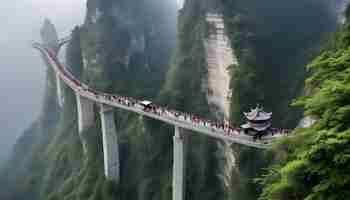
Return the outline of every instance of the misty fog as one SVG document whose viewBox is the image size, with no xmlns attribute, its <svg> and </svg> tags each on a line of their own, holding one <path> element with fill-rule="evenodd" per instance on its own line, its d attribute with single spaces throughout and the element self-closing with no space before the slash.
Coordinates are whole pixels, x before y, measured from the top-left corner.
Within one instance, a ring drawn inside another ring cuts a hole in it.
<svg viewBox="0 0 350 200">
<path fill-rule="evenodd" d="M 59 0 L 55 1 L 39 0 L 12 0 L 3 2 L 0 8 L 1 29 L 0 36 L 0 128 L 1 132 L 0 137 L 0 162 L 6 158 L 17 138 L 38 116 L 42 103 L 45 74 L 46 69 L 41 60 L 37 51 L 33 50 L 30 45 L 31 41 L 39 39 L 39 30 L 44 18 L 48 17 L 56 26 L 59 34 L 62 37 L 68 34 L 74 26 L 82 23 L 85 15 L 86 0 L 79 0 L 75 1 L 69 0 Z M 341 7 L 346 0 L 336 0 L 337 7 Z M 184 0 L 177 0 L 179 8 L 181 8 Z M 333 10 L 342 10 L 338 8 Z"/>
<path fill-rule="evenodd" d="M 39 31 L 45 17 L 47 17 L 55 24 L 61 37 L 68 34 L 75 25 L 82 24 L 85 14 L 86 0 L 80 0 L 76 1 L 68 0 L 51 1 L 41 0 L 12 0 L 3 2 L 0 8 L 1 29 L 0 36 L 0 128 L 1 132 L 0 137 L 0 163 L 8 156 L 12 146 L 15 142 L 17 137 L 35 120 L 39 113 L 42 103 L 45 75 L 46 69 L 39 56 L 38 52 L 31 48 L 30 42 L 39 39 Z"/>
</svg>

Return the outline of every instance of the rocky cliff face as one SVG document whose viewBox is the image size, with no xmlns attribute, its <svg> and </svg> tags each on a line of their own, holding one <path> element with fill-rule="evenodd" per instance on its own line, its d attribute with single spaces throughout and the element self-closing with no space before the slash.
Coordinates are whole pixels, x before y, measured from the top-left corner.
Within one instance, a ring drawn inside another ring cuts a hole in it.
<svg viewBox="0 0 350 200">
<path fill-rule="evenodd" d="M 221 1 L 207 0 L 203 1 L 187 0 L 179 15 L 179 41 L 175 66 L 170 71 L 165 90 L 167 95 L 177 102 L 180 109 L 185 109 L 196 106 L 204 108 L 200 110 L 191 109 L 199 114 L 218 119 L 228 118 L 237 125 L 242 121 L 242 112 L 259 103 L 263 104 L 266 108 L 274 112 L 274 125 L 284 127 L 296 127 L 301 112 L 288 106 L 293 98 L 302 93 L 302 83 L 305 75 L 304 66 L 318 50 L 324 36 L 336 28 L 336 19 L 328 1 L 300 1 L 287 3 L 273 0 L 267 2 L 245 1 Z M 261 153 L 235 145 L 220 143 L 206 143 L 205 148 L 215 148 L 215 155 L 208 153 L 205 158 L 216 160 L 217 165 L 211 169 L 216 175 L 214 180 L 219 181 L 219 185 L 211 186 L 211 190 L 221 191 L 224 199 L 256 199 L 259 188 L 251 179 L 261 173 L 260 169 L 267 165 L 267 161 Z M 195 74 L 196 78 L 186 76 L 185 72 Z M 176 81 L 186 82 L 188 87 L 184 87 Z M 317 22 L 320 15 L 325 20 L 321 23 Z M 219 15 L 209 17 L 211 12 Z M 221 13 L 223 21 L 219 18 Z M 201 165 L 206 165 L 204 160 Z M 300 15 L 294 15 L 297 11 Z M 303 22 L 299 22 L 302 17 Z"/>
<path fill-rule="evenodd" d="M 346 19 L 345 14 L 346 8 L 347 6 L 350 2 L 349 0 L 337 0 L 333 3 L 335 3 L 335 9 L 337 14 L 338 20 L 339 23 L 344 24 Z"/>
<path fill-rule="evenodd" d="M 218 112 L 218 117 L 229 119 L 230 107 L 230 100 L 232 92 L 230 86 L 230 74 L 229 67 L 232 65 L 238 65 L 237 57 L 233 52 L 231 46 L 231 42 L 226 33 L 225 27 L 222 14 L 210 13 L 208 12 L 206 16 L 206 21 L 210 27 L 208 27 L 208 38 L 205 42 L 206 55 L 208 66 L 208 79 L 203 82 L 207 82 L 208 92 L 207 97 L 210 105 L 214 108 L 216 107 Z"/>
<path fill-rule="evenodd" d="M 224 22 L 223 15 L 219 10 L 215 13 L 207 12 L 205 18 L 207 25 L 207 29 L 208 35 L 204 42 L 206 53 L 207 66 L 208 74 L 203 81 L 207 86 L 207 98 L 211 112 L 215 115 L 218 120 L 230 120 L 230 108 L 231 102 L 230 102 L 232 93 L 230 85 L 231 78 L 230 67 L 233 66 L 238 66 L 238 61 L 233 49 L 232 50 L 230 38 L 227 35 Z M 232 174 L 237 171 L 236 160 L 234 152 L 231 146 L 232 144 L 228 142 L 218 142 L 218 153 L 221 158 L 221 164 L 222 168 L 217 173 L 222 182 L 223 188 L 224 187 L 228 194 L 232 187 Z"/>
<path fill-rule="evenodd" d="M 166 153 L 159 158 L 160 151 L 151 147 L 163 148 L 152 144 L 162 137 L 153 137 L 143 120 L 129 113 L 115 111 L 118 133 L 121 139 L 122 178 L 123 186 L 105 180 L 103 170 L 102 141 L 101 137 L 100 120 L 97 118 L 93 127 L 83 133 L 87 145 L 88 153 L 84 156 L 77 128 L 77 117 L 75 97 L 71 90 L 64 86 L 65 103 L 60 110 L 57 105 L 56 85 L 52 70 L 48 66 L 48 84 L 42 116 L 25 133 L 18 142 L 12 159 L 0 174 L 0 183 L 7 186 L 0 189 L 0 198 L 5 200 L 28 199 L 88 199 L 92 200 L 111 199 L 147 199 L 170 195 L 167 187 L 162 188 L 170 179 L 166 178 L 169 172 L 170 161 L 159 164 L 159 160 L 172 158 Z M 89 0 L 86 21 L 82 27 L 75 28 L 72 34 L 72 39 L 67 48 L 66 62 L 73 74 L 84 82 L 98 89 L 136 97 L 155 98 L 163 81 L 167 70 L 171 52 L 175 45 L 176 11 L 175 3 L 157 0 L 140 2 L 102 1 Z M 57 35 L 51 23 L 46 22 L 42 31 L 45 42 L 58 41 Z M 167 142 L 171 141 L 171 135 L 166 135 L 169 140 L 163 140 Z M 163 173 L 158 170 L 163 164 L 168 167 L 162 167 Z M 162 194 L 158 192 L 160 187 L 164 190 Z"/>
<path fill-rule="evenodd" d="M 105 0 L 87 0 L 88 9 L 84 25 L 75 29 L 67 51 L 67 63 L 75 76 L 96 89 L 137 98 L 144 98 L 169 107 L 215 120 L 227 119 L 239 126 L 242 112 L 260 102 L 275 113 L 275 125 L 294 126 L 299 116 L 288 106 L 292 98 L 301 92 L 304 75 L 303 66 L 308 59 L 304 49 L 315 49 L 323 35 L 335 27 L 335 20 L 331 19 L 325 9 L 314 1 L 281 2 L 277 0 L 259 2 L 252 0 L 187 0 L 178 14 L 177 40 L 175 32 L 177 17 L 175 2 L 160 0 L 123 1 Z M 0 188 L 0 198 L 6 200 L 38 199 L 49 200 L 61 199 L 70 200 L 86 199 L 91 200 L 124 199 L 171 199 L 172 167 L 172 127 L 125 112 L 115 110 L 116 127 L 120 140 L 121 180 L 120 185 L 104 180 L 100 125 L 98 117 L 93 127 L 83 133 L 89 154 L 83 155 L 77 128 L 75 97 L 69 89 L 65 89 L 65 103 L 62 109 L 57 108 L 54 77 L 49 74 L 49 80 L 43 114 L 40 120 L 31 127 L 18 142 L 13 159 L 0 175 L 0 183 L 6 187 Z M 251 149 L 225 143 L 189 133 L 188 139 L 186 189 L 186 199 L 210 200 L 215 199 L 256 199 L 260 188 L 252 181 L 268 163 L 262 154 Z M 55 41 L 58 37 L 49 37 L 47 41 Z M 208 17 L 211 13 L 219 14 L 212 18 Z M 319 23 L 319 17 L 325 20 Z M 300 16 L 292 17 L 298 12 Z"/>
<path fill-rule="evenodd" d="M 145 90 L 142 95 L 147 96 L 151 93 L 155 96 L 157 90 L 149 91 L 152 87 L 160 86 L 164 78 L 168 63 L 171 49 L 175 44 L 176 5 L 171 1 L 141 1 L 136 4 L 132 3 L 113 1 L 88 1 L 88 13 L 83 30 L 83 52 L 85 63 L 85 68 L 84 77 L 99 89 L 106 90 L 111 90 L 119 80 L 119 86 L 121 85 L 119 76 L 134 76 L 135 85 L 139 86 Z M 119 88 L 126 92 L 131 90 Z M 106 80 L 112 81 L 106 84 Z M 149 78 L 144 79 L 145 75 Z"/>
<path fill-rule="evenodd" d="M 53 24 L 47 19 L 45 19 L 42 29 L 40 30 L 40 34 L 43 42 L 47 44 L 52 45 L 54 46 L 58 44 L 58 40 L 59 40 L 57 32 Z"/>
</svg>

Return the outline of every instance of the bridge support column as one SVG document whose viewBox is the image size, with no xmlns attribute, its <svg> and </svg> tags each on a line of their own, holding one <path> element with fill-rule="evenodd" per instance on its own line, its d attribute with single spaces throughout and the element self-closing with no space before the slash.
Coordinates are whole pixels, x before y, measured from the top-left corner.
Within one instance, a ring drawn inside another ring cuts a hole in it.
<svg viewBox="0 0 350 200">
<path fill-rule="evenodd" d="M 173 200 L 184 200 L 185 194 L 185 183 L 186 161 L 185 157 L 186 145 L 186 140 L 185 135 L 180 132 L 181 130 L 179 127 L 175 126 L 175 134 L 173 140 L 173 149 L 174 147 L 173 154 L 173 187 L 172 185 Z"/>
<path fill-rule="evenodd" d="M 91 101 L 83 97 L 76 93 L 77 106 L 78 114 L 78 128 L 79 134 L 82 144 L 84 153 L 87 153 L 87 143 L 85 139 L 82 134 L 82 133 L 93 125 L 95 120 L 94 117 L 94 103 Z"/>
<path fill-rule="evenodd" d="M 105 105 L 101 105 L 101 109 L 100 112 L 102 129 L 103 139 L 104 166 L 104 170 L 106 178 L 110 180 L 114 181 L 118 183 L 120 179 L 120 171 L 119 154 L 118 139 L 115 126 L 114 115 L 112 107 Z"/>
<path fill-rule="evenodd" d="M 61 80 L 57 72 L 56 75 L 56 83 L 57 97 L 58 103 L 60 107 L 62 107 L 64 103 L 64 98 L 62 90 L 62 85 Z"/>
</svg>

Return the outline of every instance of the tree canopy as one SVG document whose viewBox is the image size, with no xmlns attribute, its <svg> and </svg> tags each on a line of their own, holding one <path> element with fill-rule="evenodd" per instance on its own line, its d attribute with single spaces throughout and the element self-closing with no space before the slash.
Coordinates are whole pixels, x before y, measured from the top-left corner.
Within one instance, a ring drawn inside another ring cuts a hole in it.
<svg viewBox="0 0 350 200">
<path fill-rule="evenodd" d="M 283 157 L 279 156 L 280 163 L 270 167 L 266 175 L 259 180 L 262 185 L 265 186 L 263 192 L 260 197 L 261 200 L 294 200 L 298 199 L 315 200 L 339 200 L 350 199 L 350 131 L 349 127 L 350 121 L 350 46 L 348 42 L 349 28 L 349 23 L 344 28 L 337 33 L 328 48 L 307 67 L 312 74 L 306 81 L 306 90 L 308 94 L 298 99 L 293 105 L 302 106 L 305 110 L 305 115 L 314 117 L 317 121 L 314 125 L 309 128 L 297 130 L 295 137 L 282 142 L 274 147 L 277 155 L 286 154 Z"/>
</svg>

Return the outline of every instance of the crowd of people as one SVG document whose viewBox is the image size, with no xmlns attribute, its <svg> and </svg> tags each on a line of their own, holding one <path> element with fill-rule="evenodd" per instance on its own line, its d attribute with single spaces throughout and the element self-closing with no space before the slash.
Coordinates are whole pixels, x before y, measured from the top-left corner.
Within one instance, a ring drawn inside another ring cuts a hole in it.
<svg viewBox="0 0 350 200">
<path fill-rule="evenodd" d="M 129 107 L 134 107 L 140 109 L 145 112 L 151 113 L 156 115 L 180 122 L 186 122 L 191 124 L 197 126 L 209 129 L 213 132 L 218 132 L 223 134 L 227 136 L 232 136 L 237 135 L 245 133 L 241 128 L 230 125 L 227 121 L 223 122 L 217 122 L 203 119 L 191 114 L 178 111 L 170 109 L 155 105 L 156 104 L 142 105 L 141 101 L 128 97 L 103 93 L 97 91 L 93 89 L 82 83 L 78 80 L 64 67 L 60 63 L 53 52 L 48 50 L 48 54 L 55 63 L 58 68 L 59 72 L 63 74 L 63 78 L 70 83 L 72 87 L 87 95 L 91 96 L 98 100 L 103 100 L 108 101 L 120 104 Z M 291 130 L 275 128 L 271 128 L 264 134 L 267 135 L 288 134 Z"/>
</svg>

